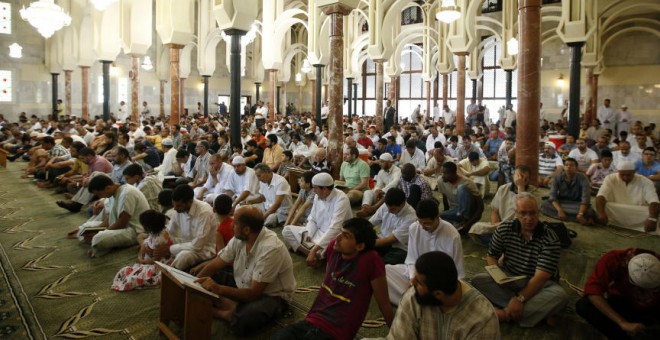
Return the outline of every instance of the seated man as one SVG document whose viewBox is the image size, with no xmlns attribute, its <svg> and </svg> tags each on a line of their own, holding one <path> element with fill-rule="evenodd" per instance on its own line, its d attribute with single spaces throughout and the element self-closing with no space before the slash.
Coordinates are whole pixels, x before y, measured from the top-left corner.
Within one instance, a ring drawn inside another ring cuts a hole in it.
<svg viewBox="0 0 660 340">
<path fill-rule="evenodd" d="M 398 305 L 404 292 L 409 288 L 410 282 L 415 276 L 415 263 L 420 256 L 431 251 L 441 251 L 449 254 L 455 262 L 459 278 L 464 278 L 463 261 L 463 253 L 460 235 L 452 225 L 441 219 L 437 202 L 433 200 L 422 200 L 416 208 L 417 221 L 409 226 L 408 251 L 404 264 L 390 265 L 386 266 L 389 297 L 392 304 Z"/>
<path fill-rule="evenodd" d="M 611 224 L 620 227 L 649 232 L 656 232 L 658 224 L 657 220 L 660 213 L 660 203 L 655 189 L 652 182 L 641 175 L 635 173 L 634 166 L 630 161 L 624 161 L 619 164 L 618 173 L 607 176 L 596 197 L 596 206 L 599 222 L 605 225 Z"/>
<path fill-rule="evenodd" d="M 212 261 L 199 273 L 197 281 L 206 289 L 219 295 L 219 300 L 215 302 L 214 315 L 230 323 L 231 329 L 236 336 L 243 337 L 249 333 L 262 328 L 281 316 L 288 310 L 288 305 L 296 285 L 296 281 L 294 277 L 292 260 L 286 248 L 275 232 L 263 227 L 264 217 L 256 207 L 241 207 L 234 213 L 234 236 Z M 218 284 L 210 277 L 232 263 L 236 288 Z"/>
<path fill-rule="evenodd" d="M 394 313 L 387 299 L 387 284 L 385 276 L 384 263 L 373 249 L 376 239 L 376 235 L 372 225 L 364 219 L 352 218 L 344 222 L 340 231 L 335 240 L 331 241 L 324 253 L 324 257 L 328 260 L 322 287 L 305 319 L 292 324 L 279 331 L 273 338 L 277 340 L 302 339 L 353 339 L 361 326 L 368 310 L 372 294 L 387 324 L 391 325 Z"/>
<path fill-rule="evenodd" d="M 591 189 L 588 179 L 584 173 L 578 171 L 578 164 L 576 160 L 572 158 L 568 158 L 564 163 L 564 169 L 561 173 L 554 177 L 551 183 L 551 190 L 548 200 L 544 200 L 541 205 L 541 211 L 547 216 L 564 221 L 576 221 L 581 224 L 586 225 L 593 225 L 595 214 L 590 207 L 590 199 Z"/>
<path fill-rule="evenodd" d="M 171 265 L 176 268 L 183 270 L 187 269 L 199 261 L 211 258 L 215 253 L 215 235 L 214 231 L 217 224 L 217 220 L 210 205 L 195 199 L 192 187 L 183 184 L 176 187 L 172 194 L 172 199 L 173 207 L 176 212 L 172 216 L 167 229 L 174 244 L 155 250 L 167 257 L 171 254 L 174 258 Z"/>
<path fill-rule="evenodd" d="M 557 282 L 559 278 L 558 264 L 560 253 L 560 243 L 556 234 L 538 219 L 539 211 L 538 202 L 532 194 L 524 192 L 516 196 L 516 218 L 504 222 L 496 229 L 488 250 L 487 265 L 497 265 L 500 258 L 504 256 L 501 269 L 509 275 L 524 275 L 529 277 L 501 285 L 497 284 L 487 272 L 477 274 L 472 280 L 472 285 L 489 299 L 495 307 L 498 318 L 501 322 L 517 321 L 521 327 L 533 327 L 544 319 L 561 312 L 568 301 L 567 294 Z"/>
<path fill-rule="evenodd" d="M 355 147 L 350 147 L 348 153 L 344 155 L 344 161 L 341 165 L 339 176 L 341 181 L 345 181 L 346 185 L 345 191 L 348 196 L 352 206 L 359 204 L 362 200 L 364 191 L 369 188 L 370 169 L 366 162 L 359 158 L 359 150 Z"/>
<path fill-rule="evenodd" d="M 515 200 L 518 193 L 525 192 L 531 193 L 535 196 L 540 193 L 535 186 L 529 184 L 531 171 L 530 168 L 524 165 L 520 165 L 516 167 L 513 178 L 513 183 L 508 183 L 499 187 L 491 203 L 491 207 L 490 222 L 478 222 L 471 228 L 469 233 L 473 240 L 480 244 L 488 246 L 492 237 L 492 234 L 502 221 L 506 221 L 515 217 Z"/>
<path fill-rule="evenodd" d="M 353 216 L 348 198 L 341 190 L 334 188 L 334 181 L 331 175 L 326 173 L 318 173 L 312 179 L 313 189 L 316 195 L 307 223 L 305 227 L 290 225 L 285 226 L 282 231 L 282 236 L 286 243 L 293 251 L 301 253 L 307 257 L 307 264 L 312 267 L 321 265 L 319 261 L 325 249 L 333 238 L 339 234 L 342 223 Z"/>
<path fill-rule="evenodd" d="M 583 173 L 587 171 L 590 165 L 598 162 L 598 155 L 592 150 L 587 148 L 587 144 L 584 138 L 578 138 L 576 141 L 577 148 L 569 152 L 568 158 L 572 158 L 576 160 L 578 164 L 578 170 Z"/>
<path fill-rule="evenodd" d="M 415 263 L 415 273 L 411 283 L 413 289 L 408 289 L 401 300 L 387 338 L 388 340 L 407 339 L 499 339 L 500 335 L 498 319 L 489 301 L 477 290 L 458 278 L 458 272 L 453 260 L 449 255 L 439 251 L 432 251 L 420 256 Z"/>
<path fill-rule="evenodd" d="M 551 179 L 563 171 L 563 163 L 562 158 L 559 154 L 555 152 L 555 144 L 551 142 L 546 142 L 544 146 L 544 152 L 539 155 L 539 177 L 538 181 L 540 187 L 550 187 Z"/>
<path fill-rule="evenodd" d="M 404 164 L 401 169 L 401 178 L 398 186 L 405 193 L 408 204 L 414 207 L 422 200 L 434 198 L 429 184 L 423 179 L 422 175 L 417 174 L 415 167 L 411 164 Z"/>
<path fill-rule="evenodd" d="M 451 156 L 446 155 L 446 150 L 442 144 L 438 144 L 436 148 L 431 151 L 431 156 L 427 163 L 426 167 L 423 172 L 424 178 L 429 184 L 432 190 L 435 190 L 437 186 L 437 181 L 441 178 L 443 170 L 442 165 L 446 162 L 456 162 Z"/>
<path fill-rule="evenodd" d="M 650 339 L 660 337 L 660 330 L 657 326 L 660 315 L 660 255 L 649 250 L 631 248 L 609 251 L 601 257 L 587 281 L 584 288 L 584 295 L 576 304 L 576 312 L 603 335 L 611 339 L 630 339 L 637 336 Z"/>
<path fill-rule="evenodd" d="M 258 203 L 263 203 L 264 215 L 265 220 L 264 225 L 269 228 L 276 227 L 287 219 L 292 202 L 290 185 L 285 178 L 274 173 L 266 163 L 261 163 L 254 167 L 255 174 L 259 180 L 259 195 L 256 199 L 248 200 L 247 204 Z"/>
<path fill-rule="evenodd" d="M 405 151 L 402 152 L 399 162 L 399 166 L 410 164 L 414 165 L 418 172 L 422 172 L 426 165 L 426 159 L 424 155 L 424 152 L 417 147 L 417 141 L 411 137 L 406 143 L 405 147 Z"/>
<path fill-rule="evenodd" d="M 137 234 L 144 232 L 143 228 L 139 221 L 139 215 L 143 212 L 149 209 L 149 203 L 143 194 L 135 187 L 131 185 L 114 183 L 111 178 L 105 175 L 98 175 L 91 179 L 87 188 L 89 192 L 101 198 L 109 198 L 108 203 L 106 203 L 106 212 L 100 225 L 107 228 L 98 233 L 92 238 L 91 243 L 92 248 L 88 252 L 89 257 L 99 257 L 105 255 L 113 248 L 133 246 L 137 244 Z"/>
<path fill-rule="evenodd" d="M 381 170 L 378 173 L 375 178 L 376 183 L 372 191 L 371 189 L 365 191 L 362 200 L 362 210 L 357 212 L 356 217 L 365 217 L 375 212 L 383 204 L 384 196 L 389 190 L 398 186 L 401 176 L 401 169 L 393 165 L 393 157 L 388 153 L 382 153 L 379 158 Z"/>
<path fill-rule="evenodd" d="M 635 172 L 647 178 L 653 182 L 657 193 L 660 195 L 660 161 L 656 160 L 656 149 L 652 147 L 648 147 L 643 150 L 642 159 L 634 163 L 635 165 Z"/>
<path fill-rule="evenodd" d="M 470 179 L 476 184 L 480 192 L 482 199 L 490 190 L 490 183 L 488 175 L 491 170 L 487 159 L 479 157 L 478 153 L 474 152 L 470 152 L 467 159 L 461 160 L 458 164 L 461 171 L 461 174 Z"/>
<path fill-rule="evenodd" d="M 380 207 L 370 219 L 370 221 L 373 225 L 380 226 L 380 232 L 376 241 L 376 250 L 382 257 L 385 264 L 398 264 L 403 263 L 407 255 L 408 235 L 409 226 L 416 221 L 415 210 L 410 205 L 406 203 L 406 198 L 404 192 L 398 188 L 391 188 L 385 195 L 384 201 L 385 205 Z"/>
<path fill-rule="evenodd" d="M 447 201 L 448 209 L 442 212 L 441 218 L 453 224 L 458 227 L 467 228 L 467 232 L 470 226 L 464 225 L 477 212 L 479 203 L 483 204 L 481 194 L 473 181 L 457 173 L 457 164 L 446 161 L 443 165 L 444 170 L 441 180 L 438 181 L 438 190 L 442 193 L 443 197 Z"/>
<path fill-rule="evenodd" d="M 229 178 L 224 187 L 225 193 L 233 199 L 233 209 L 242 203 L 248 204 L 250 200 L 256 200 L 259 196 L 259 181 L 253 169 L 248 167 L 244 158 L 240 156 L 235 156 L 232 161 L 232 165 L 234 166 L 234 171 Z M 262 204 L 257 206 L 261 208 Z"/>
<path fill-rule="evenodd" d="M 195 198 L 201 201 L 203 201 L 212 205 L 216 197 L 224 193 L 224 187 L 234 171 L 232 166 L 223 162 L 223 158 L 227 155 L 223 153 L 217 153 L 210 156 L 208 161 L 209 163 L 207 180 L 203 186 L 194 188 Z"/>
</svg>

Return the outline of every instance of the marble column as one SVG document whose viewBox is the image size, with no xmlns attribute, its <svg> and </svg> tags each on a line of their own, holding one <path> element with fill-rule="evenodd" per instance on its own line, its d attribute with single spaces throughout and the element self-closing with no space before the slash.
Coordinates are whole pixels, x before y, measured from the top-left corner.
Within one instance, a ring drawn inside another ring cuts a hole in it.
<svg viewBox="0 0 660 340">
<path fill-rule="evenodd" d="M 465 126 L 465 86 L 466 76 L 465 72 L 466 68 L 466 59 L 467 53 L 455 53 L 458 57 L 457 74 L 457 94 L 456 117 L 456 128 L 459 135 L 463 134 Z"/>
<path fill-rule="evenodd" d="M 270 69 L 266 71 L 268 71 L 269 77 L 269 87 L 270 99 L 271 107 L 269 107 L 269 117 L 265 117 L 269 121 L 267 122 L 273 123 L 275 119 L 275 115 L 277 108 L 276 102 L 277 98 L 277 69 Z"/>
<path fill-rule="evenodd" d="M 261 83 L 259 82 L 255 82 L 256 96 L 254 105 L 255 104 L 260 100 L 260 89 Z"/>
<path fill-rule="evenodd" d="M 185 82 L 186 78 L 180 78 L 179 81 L 179 113 L 180 115 L 184 114 L 185 116 Z"/>
<path fill-rule="evenodd" d="M 443 79 L 442 94 L 443 107 L 447 105 L 448 105 L 448 89 L 449 89 L 448 85 L 449 78 L 448 74 L 444 73 L 446 74 L 442 74 Z"/>
<path fill-rule="evenodd" d="M 72 70 L 64 70 L 65 78 L 65 115 L 71 117 L 72 113 L 72 102 L 71 98 L 72 94 L 71 85 L 71 80 Z"/>
<path fill-rule="evenodd" d="M 317 121 L 317 125 L 320 129 L 322 126 L 322 120 L 321 116 L 322 104 L 322 77 L 324 64 L 314 64 L 316 71 L 315 86 L 313 94 L 313 107 Z"/>
<path fill-rule="evenodd" d="M 539 134 L 541 74 L 540 62 L 541 52 L 541 0 L 520 0 L 518 6 L 519 14 L 520 52 L 518 56 L 518 91 L 517 96 L 518 104 L 517 108 L 516 145 L 515 165 L 527 165 L 531 170 L 530 182 L 536 186 L 538 178 Z"/>
<path fill-rule="evenodd" d="M 436 72 L 436 77 L 434 78 L 433 93 L 433 98 L 434 108 L 437 104 L 438 106 L 439 90 L 439 77 L 440 77 L 439 73 Z"/>
<path fill-rule="evenodd" d="M 159 115 L 161 119 L 165 119 L 165 85 L 166 81 L 164 80 L 160 80 L 159 97 Z"/>
<path fill-rule="evenodd" d="M 507 107 L 511 105 L 512 97 L 512 70 L 505 70 L 506 77 L 505 104 Z"/>
<path fill-rule="evenodd" d="M 180 116 L 180 100 L 181 92 L 179 70 L 179 66 L 180 50 L 185 46 L 176 44 L 166 44 L 165 46 L 170 49 L 170 125 L 174 125 L 179 124 Z"/>
<path fill-rule="evenodd" d="M 304 103 L 303 96 L 303 87 L 302 85 L 298 85 L 298 112 L 304 112 L 303 107 Z M 320 126 L 319 127 L 320 129 Z"/>
<path fill-rule="evenodd" d="M 376 89 L 375 87 L 376 95 L 376 129 L 383 134 L 387 133 L 389 131 L 384 131 L 384 118 L 383 114 L 384 106 L 384 71 L 383 60 L 374 60 L 376 67 Z"/>
<path fill-rule="evenodd" d="M 353 78 L 348 77 L 350 78 L 347 78 L 348 86 L 347 85 L 348 91 L 347 101 L 348 113 L 348 117 L 350 121 L 353 114 L 354 114 L 352 106 L 352 98 Z"/>
<path fill-rule="evenodd" d="M 570 71 L 569 94 L 569 110 L 568 129 L 568 133 L 574 136 L 578 136 L 580 127 L 580 90 L 581 62 L 583 42 L 568 43 L 568 45 L 571 50 Z"/>
<path fill-rule="evenodd" d="M 591 88 L 590 86 L 591 94 L 592 105 L 591 108 L 591 115 L 589 122 L 597 117 L 598 99 L 598 81 L 599 75 L 597 74 L 592 74 L 591 79 Z"/>
<path fill-rule="evenodd" d="M 479 106 L 483 105 L 483 75 L 482 78 L 477 81 L 477 102 Z"/>
<path fill-rule="evenodd" d="M 476 102 L 477 100 L 478 86 L 477 82 L 478 83 L 477 79 L 472 79 L 471 81 L 472 89 L 471 100 Z"/>
<path fill-rule="evenodd" d="M 241 83 L 241 45 L 240 43 L 241 37 L 247 33 L 246 31 L 234 29 L 224 31 L 226 34 L 230 35 L 231 39 L 230 64 L 230 127 L 230 143 L 232 147 L 237 147 L 241 145 L 240 130 L 240 117 L 241 111 L 240 107 Z"/>
<path fill-rule="evenodd" d="M 58 119 L 58 115 L 57 110 L 58 104 L 57 102 L 59 98 L 58 97 L 58 73 L 51 73 L 51 92 L 52 116 L 55 121 L 59 120 Z"/>
<path fill-rule="evenodd" d="M 330 76 L 328 89 L 326 93 L 329 104 L 329 108 L 328 127 L 329 131 L 327 157 L 334 179 L 339 178 L 339 172 L 343 159 L 343 78 L 344 67 L 343 62 L 344 51 L 343 28 L 343 17 L 350 13 L 351 9 L 341 4 L 336 4 L 322 8 L 323 12 L 330 18 L 330 59 L 329 70 Z"/>
<path fill-rule="evenodd" d="M 353 111 L 357 116 L 357 94 L 358 84 L 354 83 L 353 86 Z M 349 90 L 350 92 L 350 89 Z M 364 116 L 364 113 L 363 114 Z"/>
<path fill-rule="evenodd" d="M 426 81 L 426 118 L 432 116 L 431 111 L 431 81 Z"/>
<path fill-rule="evenodd" d="M 276 87 L 276 98 L 275 105 L 277 109 L 276 108 L 276 113 L 282 113 L 281 109 L 282 107 L 281 103 L 282 101 L 281 91 L 281 87 L 282 86 L 278 85 Z M 286 97 L 284 101 L 286 105 Z M 275 119 L 272 120 L 275 121 Z"/>
<path fill-rule="evenodd" d="M 131 71 L 129 75 L 131 80 L 131 122 L 138 122 L 140 114 L 139 111 L 139 103 L 140 105 L 139 96 L 140 87 L 139 80 L 139 57 L 135 55 L 131 55 Z"/>
<path fill-rule="evenodd" d="M 203 82 L 204 86 L 203 93 L 203 101 L 204 117 L 207 118 L 209 114 L 208 108 L 209 90 L 209 81 L 210 75 L 203 75 Z"/>
<path fill-rule="evenodd" d="M 327 84 L 323 84 L 323 94 L 324 102 L 330 101 L 329 100 L 328 84 L 326 83 Z"/>
<path fill-rule="evenodd" d="M 110 76 L 109 72 L 112 61 L 102 60 L 103 78 L 103 118 L 106 122 L 110 117 L 110 102 L 109 104 L 110 96 Z"/>
<path fill-rule="evenodd" d="M 89 110 L 88 106 L 89 96 L 89 72 L 90 66 L 80 66 L 82 76 L 81 93 L 82 101 L 81 116 L 83 120 L 89 120 Z"/>
</svg>

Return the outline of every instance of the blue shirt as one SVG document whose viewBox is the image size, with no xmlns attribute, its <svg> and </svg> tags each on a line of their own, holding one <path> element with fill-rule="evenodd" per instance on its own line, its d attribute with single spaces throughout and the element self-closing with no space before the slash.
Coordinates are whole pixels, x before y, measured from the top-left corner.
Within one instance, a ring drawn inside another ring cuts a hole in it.
<svg viewBox="0 0 660 340">
<path fill-rule="evenodd" d="M 401 146 L 397 144 L 392 145 L 394 146 L 387 145 L 386 148 L 386 152 L 390 153 L 394 159 L 396 156 L 401 154 Z"/>
<path fill-rule="evenodd" d="M 638 160 L 635 164 L 635 172 L 646 177 L 657 174 L 660 170 L 660 161 L 654 160 L 651 166 L 649 167 L 645 167 L 642 160 Z"/>
<path fill-rule="evenodd" d="M 486 141 L 486 145 L 488 148 L 488 155 L 492 155 L 497 154 L 498 151 L 500 147 L 503 142 L 503 140 L 499 138 L 493 139 L 494 138 L 490 138 Z"/>
</svg>

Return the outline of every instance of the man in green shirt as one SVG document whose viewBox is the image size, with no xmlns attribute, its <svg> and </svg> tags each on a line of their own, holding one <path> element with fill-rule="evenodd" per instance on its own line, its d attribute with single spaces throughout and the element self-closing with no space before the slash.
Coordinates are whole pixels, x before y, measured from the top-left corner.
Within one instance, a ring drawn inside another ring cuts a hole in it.
<svg viewBox="0 0 660 340">
<path fill-rule="evenodd" d="M 359 158 L 359 150 L 355 147 L 350 147 L 348 154 L 344 154 L 344 161 L 341 166 L 340 173 L 340 180 L 346 182 L 344 191 L 346 192 L 352 206 L 361 204 L 364 191 L 369 189 L 370 168 L 366 162 Z"/>
</svg>

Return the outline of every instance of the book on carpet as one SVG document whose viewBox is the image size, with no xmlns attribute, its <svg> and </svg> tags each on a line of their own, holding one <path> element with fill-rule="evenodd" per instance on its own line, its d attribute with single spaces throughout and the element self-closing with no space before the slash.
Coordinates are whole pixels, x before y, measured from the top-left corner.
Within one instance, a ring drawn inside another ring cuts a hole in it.
<svg viewBox="0 0 660 340">
<path fill-rule="evenodd" d="M 494 279 L 496 283 L 501 284 L 510 282 L 515 281 L 527 278 L 523 275 L 517 276 L 510 276 L 505 273 L 498 265 L 489 265 L 484 267 L 488 273 Z"/>
<path fill-rule="evenodd" d="M 173 278 L 183 285 L 194 289 L 207 295 L 217 298 L 219 298 L 219 295 L 207 290 L 200 284 L 194 281 L 199 278 L 190 274 L 168 265 L 159 261 L 156 261 L 157 266 L 162 270 L 166 271 L 171 274 Z"/>
<path fill-rule="evenodd" d="M 86 222 L 80 226 L 78 231 L 77 238 L 82 241 L 84 241 L 86 237 L 89 237 L 94 236 L 89 234 L 95 234 L 99 232 L 107 229 L 106 227 L 102 226 L 101 227 L 102 221 L 89 221 L 87 222 Z"/>
</svg>

